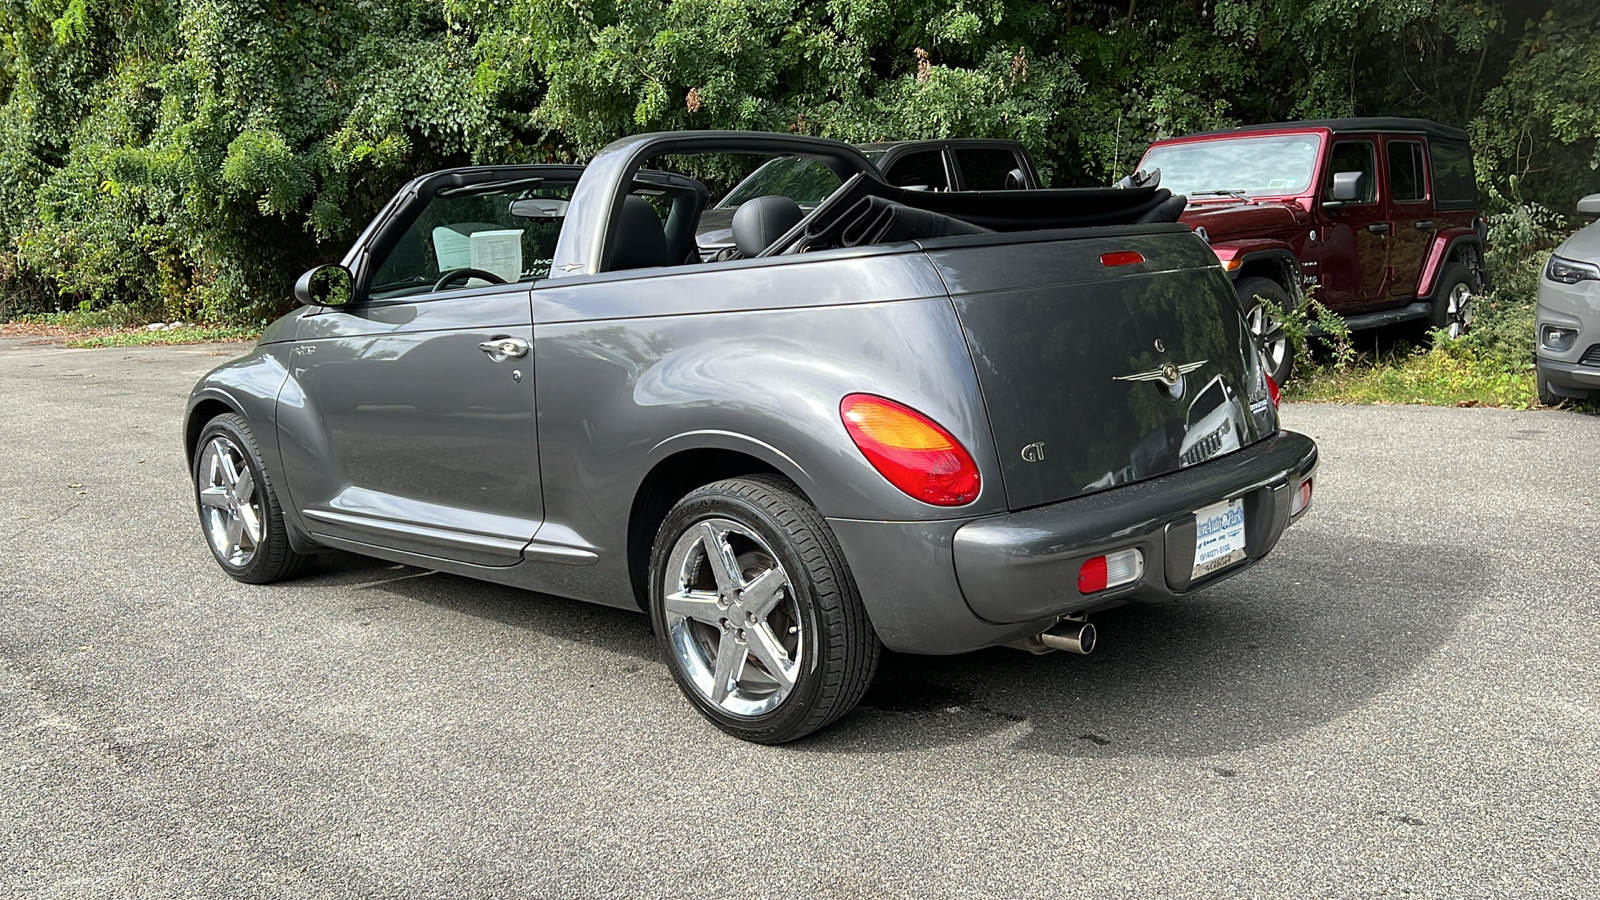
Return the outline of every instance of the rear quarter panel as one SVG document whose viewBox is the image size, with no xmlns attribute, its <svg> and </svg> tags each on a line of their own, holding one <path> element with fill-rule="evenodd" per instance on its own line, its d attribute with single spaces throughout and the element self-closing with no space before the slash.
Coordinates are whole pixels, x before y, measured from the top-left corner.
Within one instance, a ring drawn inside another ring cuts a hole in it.
<svg viewBox="0 0 1600 900">
<path fill-rule="evenodd" d="M 1004 494 L 972 363 L 943 283 L 926 256 L 909 245 L 878 252 L 844 251 L 552 281 L 533 291 L 538 417 L 547 529 L 564 530 L 597 550 L 601 561 L 578 582 L 546 589 L 607 603 L 631 596 L 625 553 L 631 504 L 649 471 L 676 454 L 697 449 L 736 450 L 760 460 L 793 480 L 824 516 L 835 519 L 922 521 L 962 518 L 1004 510 Z M 840 400 L 852 391 L 879 394 L 910 406 L 936 420 L 969 449 L 979 466 L 984 486 L 975 502 L 955 510 L 927 506 L 900 493 L 872 469 L 851 441 L 839 417 Z"/>
</svg>

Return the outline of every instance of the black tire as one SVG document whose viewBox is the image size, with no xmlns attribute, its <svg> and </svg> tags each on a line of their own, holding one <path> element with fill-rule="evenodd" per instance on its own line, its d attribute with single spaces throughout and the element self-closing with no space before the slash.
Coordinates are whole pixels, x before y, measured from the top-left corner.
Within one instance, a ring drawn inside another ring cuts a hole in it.
<svg viewBox="0 0 1600 900">
<path fill-rule="evenodd" d="M 203 536 L 214 557 L 228 575 L 242 583 L 263 584 L 290 578 L 299 573 L 310 558 L 291 549 L 284 520 L 271 478 L 263 464 L 259 447 L 247 423 L 240 416 L 229 413 L 213 418 L 203 427 L 195 447 L 192 477 Z M 227 489 L 227 470 L 231 466 L 235 473 L 234 488 L 248 471 L 251 491 L 242 499 Z M 230 538 L 229 525 L 236 520 L 241 522 L 237 542 Z M 256 533 L 251 536 L 249 522 L 253 519 Z M 229 463 L 220 461 L 225 454 Z"/>
<path fill-rule="evenodd" d="M 1280 320 L 1273 319 L 1263 307 L 1263 301 L 1269 301 L 1284 312 L 1292 311 L 1288 292 L 1276 282 L 1264 277 L 1249 276 L 1238 279 L 1235 286 L 1247 325 L 1262 351 L 1267 374 L 1281 387 L 1286 384 L 1294 366 L 1294 349 Z"/>
<path fill-rule="evenodd" d="M 1539 403 L 1544 406 L 1555 407 L 1567 399 L 1554 393 L 1542 368 L 1536 365 L 1536 390 Z"/>
<path fill-rule="evenodd" d="M 1594 395 L 1592 391 L 1583 396 L 1575 397 L 1556 393 L 1552 387 L 1542 367 L 1536 365 L 1536 390 L 1538 398 L 1540 404 L 1547 407 L 1555 407 L 1569 402 L 1574 403 L 1586 401 L 1590 397 Z"/>
<path fill-rule="evenodd" d="M 1467 266 L 1458 262 L 1451 262 L 1441 273 L 1433 294 L 1430 327 L 1437 330 L 1444 330 L 1453 338 L 1461 336 L 1469 330 L 1473 315 L 1473 303 L 1477 289 L 1475 280 Z M 1453 300 L 1457 308 L 1451 309 Z"/>
<path fill-rule="evenodd" d="M 653 624 L 669 668 L 680 689 L 698 711 L 725 732 L 748 741 L 772 745 L 798 739 L 831 723 L 855 707 L 871 683 L 881 650 L 839 546 L 825 521 L 788 480 L 757 475 L 711 483 L 686 495 L 667 513 L 650 554 L 650 603 Z M 718 568 L 708 549 L 709 533 L 732 566 Z M 725 655 L 728 661 L 720 698 L 716 687 Z"/>
</svg>

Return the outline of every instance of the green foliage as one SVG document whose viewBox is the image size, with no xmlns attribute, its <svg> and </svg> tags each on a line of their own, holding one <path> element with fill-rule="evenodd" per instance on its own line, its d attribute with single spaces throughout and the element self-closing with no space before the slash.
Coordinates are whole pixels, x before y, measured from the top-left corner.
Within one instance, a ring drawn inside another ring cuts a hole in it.
<svg viewBox="0 0 1600 900">
<path fill-rule="evenodd" d="M 119 347 L 253 341 L 260 337 L 261 328 L 230 326 L 190 326 L 154 332 L 148 331 L 124 331 L 108 334 L 72 338 L 63 342 L 64 346 L 74 349 L 87 349 L 107 347 Z"/>
<path fill-rule="evenodd" d="M 1487 93 L 1472 130 L 1480 165 L 1496 175 L 1492 183 L 1560 209 L 1569 209 L 1578 197 L 1600 189 L 1595 170 L 1600 169 L 1600 7 L 1590 0 L 1555 0 L 1521 37 L 1510 60 L 1503 81 Z M 1520 180 L 1520 187 L 1511 183 L 1512 178 Z"/>
<path fill-rule="evenodd" d="M 1448 406 L 1491 406 L 1527 409 L 1536 403 L 1533 371 L 1509 372 L 1483 360 L 1471 348 L 1448 349 L 1443 343 L 1431 348 L 1406 348 L 1341 370 L 1325 366 L 1296 377 L 1289 392 L 1293 400 L 1332 400 L 1355 403 L 1418 404 Z"/>
<path fill-rule="evenodd" d="M 1580 193 L 1600 190 L 1600 14 L 1589 0 L 1144 0 L 441 0 L 0 0 L 0 317 L 29 310 L 128 307 L 152 318 L 259 323 L 285 308 L 295 273 L 341 256 L 363 224 L 406 178 L 451 164 L 582 160 L 624 133 L 658 129 L 733 128 L 816 134 L 852 141 L 955 136 L 1008 137 L 1025 143 L 1048 181 L 1060 185 L 1108 183 L 1129 172 L 1150 139 L 1247 122 L 1348 114 L 1410 114 L 1473 127 L 1484 194 L 1565 210 Z M 687 169 L 724 186 L 742 171 L 689 159 Z"/>
<path fill-rule="evenodd" d="M 1356 355 L 1351 338 L 1351 332 L 1342 317 L 1330 310 L 1314 298 L 1297 309 L 1285 310 L 1272 300 L 1261 297 L 1268 320 L 1278 322 L 1289 340 L 1296 363 L 1296 368 L 1302 371 L 1320 365 L 1317 356 L 1320 352 L 1331 361 L 1328 365 L 1337 370 L 1343 370 L 1354 362 Z"/>
</svg>

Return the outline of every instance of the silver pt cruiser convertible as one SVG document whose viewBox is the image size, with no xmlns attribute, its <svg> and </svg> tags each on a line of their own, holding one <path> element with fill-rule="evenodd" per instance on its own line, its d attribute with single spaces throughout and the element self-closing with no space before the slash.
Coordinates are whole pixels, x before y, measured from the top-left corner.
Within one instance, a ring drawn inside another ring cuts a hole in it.
<svg viewBox="0 0 1600 900">
<path fill-rule="evenodd" d="M 869 686 L 881 649 L 947 655 L 1006 643 L 1037 651 L 1092 648 L 1088 613 L 1128 602 L 1172 600 L 1228 577 L 1259 561 L 1309 505 L 1318 450 L 1309 438 L 1279 428 L 1276 396 L 1228 281 L 1205 242 L 1175 220 L 1185 202 L 1158 187 L 937 193 L 892 187 L 856 149 L 832 141 L 778 134 L 701 132 L 631 136 L 608 146 L 587 165 L 456 168 L 414 179 L 382 210 L 340 263 L 308 271 L 294 288 L 301 307 L 269 327 L 253 352 L 204 376 L 188 402 L 184 432 L 204 536 L 228 575 L 255 584 L 292 576 L 313 553 L 328 547 L 651 614 L 671 672 L 692 704 L 720 728 L 747 740 L 777 744 L 813 732 L 851 710 Z M 694 238 L 707 187 L 661 166 L 659 157 L 710 152 L 801 157 L 822 163 L 839 185 L 809 212 L 779 194 L 743 203 L 732 224 L 736 251 L 703 261 Z"/>
</svg>

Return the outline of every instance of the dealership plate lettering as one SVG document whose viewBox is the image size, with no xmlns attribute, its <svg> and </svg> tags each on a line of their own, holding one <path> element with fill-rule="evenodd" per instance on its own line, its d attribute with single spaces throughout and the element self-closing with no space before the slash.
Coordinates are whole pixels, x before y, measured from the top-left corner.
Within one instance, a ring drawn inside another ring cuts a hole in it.
<svg viewBox="0 0 1600 900">
<path fill-rule="evenodd" d="M 1192 580 L 1196 580 L 1246 558 L 1245 518 L 1242 500 L 1236 499 L 1212 505 L 1196 511 L 1196 549 Z"/>
</svg>

